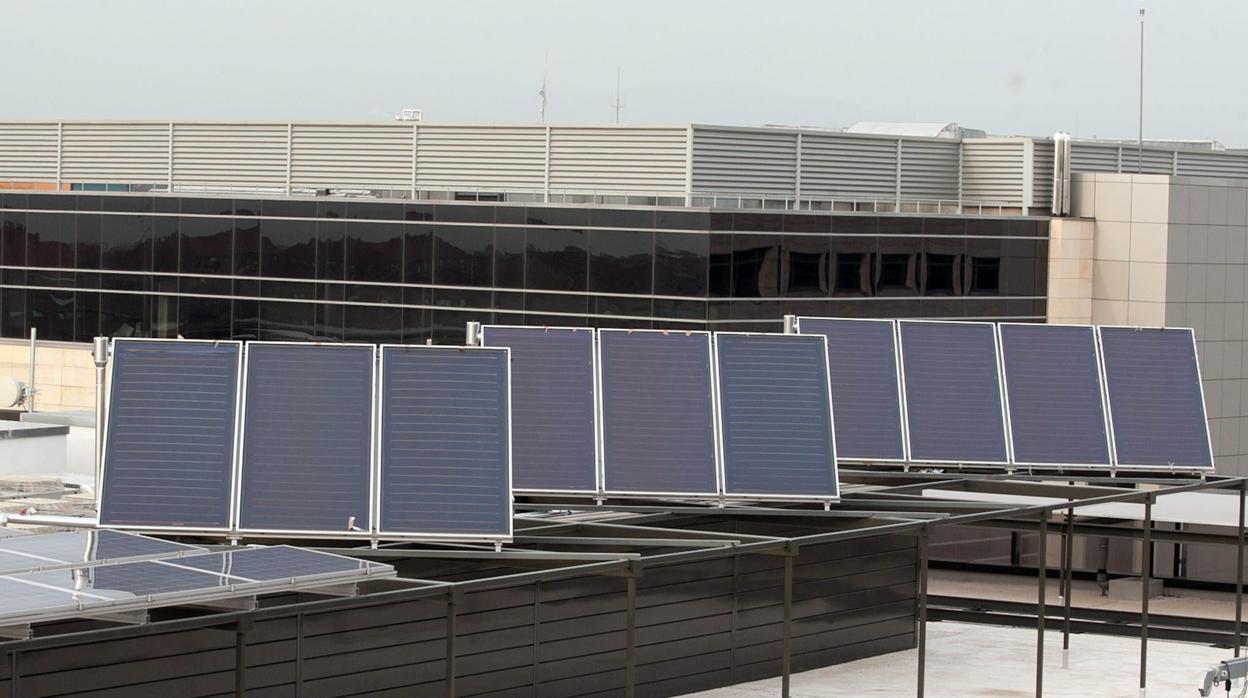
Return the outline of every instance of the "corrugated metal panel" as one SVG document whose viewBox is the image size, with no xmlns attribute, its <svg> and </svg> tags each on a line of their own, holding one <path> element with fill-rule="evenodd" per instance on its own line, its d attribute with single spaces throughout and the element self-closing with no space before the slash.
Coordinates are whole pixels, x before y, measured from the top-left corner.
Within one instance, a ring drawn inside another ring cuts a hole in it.
<svg viewBox="0 0 1248 698">
<path fill-rule="evenodd" d="M 1194 152 L 1187 152 L 1179 151 L 1178 156 L 1178 175 L 1195 176 L 1248 177 L 1248 155 L 1237 153 Z"/>
<path fill-rule="evenodd" d="M 57 123 L 9 123 L 0 125 L 0 180 L 39 181 L 55 181 L 57 174 Z"/>
<path fill-rule="evenodd" d="M 297 187 L 337 188 L 410 188 L 412 180 L 412 151 L 414 135 L 413 125 L 409 123 L 388 124 L 350 124 L 328 125 L 296 124 L 292 125 L 291 162 L 291 184 Z"/>
<path fill-rule="evenodd" d="M 1168 175 L 1173 173 L 1173 166 L 1174 150 L 1156 150 L 1144 149 L 1141 155 L 1135 147 L 1125 146 L 1122 149 L 1122 172 L 1127 173 L 1164 174 Z M 1137 168 L 1137 155 L 1139 156 L 1138 161 L 1142 163 L 1142 167 Z"/>
<path fill-rule="evenodd" d="M 421 187 L 442 188 L 460 188 L 464 190 L 505 188 L 541 190 L 545 185 L 546 130 L 544 126 L 447 126 L 421 125 L 418 130 L 417 159 L 417 185 Z"/>
<path fill-rule="evenodd" d="M 989 202 L 1017 206 L 1021 206 L 1023 202 L 1024 176 L 1024 157 L 1025 139 L 1009 140 L 964 141 L 963 166 L 963 199 L 968 202 Z"/>
<path fill-rule="evenodd" d="M 947 201 L 956 201 L 958 197 L 958 171 L 959 143 L 952 141 L 937 141 L 903 140 L 901 155 L 901 191 L 903 199 L 931 199 Z"/>
<path fill-rule="evenodd" d="M 896 195 L 897 157 L 897 138 L 873 138 L 831 133 L 805 133 L 802 139 L 802 193 L 804 197 L 818 197 L 872 199 L 893 199 Z M 953 172 L 956 178 L 956 157 Z"/>
<path fill-rule="evenodd" d="M 287 166 L 288 128 L 287 124 L 212 124 L 176 123 L 174 129 L 174 185 L 192 186 L 204 184 L 224 186 L 261 184 L 282 186 L 286 184 Z"/>
<path fill-rule="evenodd" d="M 1049 209 L 1052 202 L 1054 165 L 1054 143 L 1049 140 L 1034 140 L 1033 160 L 1032 207 Z"/>
<path fill-rule="evenodd" d="M 739 130 L 694 128 L 692 187 L 694 191 L 708 191 L 734 193 L 793 195 L 796 176 L 796 134 L 752 129 Z"/>
<path fill-rule="evenodd" d="M 552 127 L 551 138 L 550 187 L 554 190 L 629 191 L 683 191 L 685 186 L 687 141 L 687 128 L 640 128 L 636 127 L 600 128 Z"/>
<path fill-rule="evenodd" d="M 1114 145 L 1095 144 L 1083 142 L 1073 142 L 1071 150 L 1071 166 L 1072 172 L 1118 172 L 1118 146 Z"/>
<path fill-rule="evenodd" d="M 169 171 L 169 124 L 153 123 L 119 124 L 115 123 L 67 123 L 63 125 L 62 146 L 62 179 L 72 182 L 115 183 L 167 183 Z"/>
</svg>

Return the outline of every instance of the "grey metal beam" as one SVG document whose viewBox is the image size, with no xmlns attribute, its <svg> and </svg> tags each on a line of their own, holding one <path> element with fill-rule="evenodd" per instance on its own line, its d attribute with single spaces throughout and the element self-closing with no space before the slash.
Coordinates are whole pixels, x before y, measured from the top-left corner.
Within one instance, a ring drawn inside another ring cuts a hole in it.
<svg viewBox="0 0 1248 698">
<path fill-rule="evenodd" d="M 475 559 L 490 560 L 583 561 L 607 561 L 637 559 L 643 557 L 638 553 L 611 553 L 571 552 L 507 549 L 500 551 L 432 550 L 422 549 L 404 549 L 392 548 L 372 550 L 352 550 L 350 554 L 355 557 L 378 558 L 382 559 L 393 558 Z M 321 552 L 335 552 L 333 548 L 310 548 Z"/>
</svg>

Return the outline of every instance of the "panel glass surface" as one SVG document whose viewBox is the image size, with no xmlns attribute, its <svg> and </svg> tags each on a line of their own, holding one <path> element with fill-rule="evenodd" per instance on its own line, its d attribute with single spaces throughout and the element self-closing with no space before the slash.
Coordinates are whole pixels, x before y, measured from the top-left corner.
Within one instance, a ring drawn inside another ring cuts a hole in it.
<svg viewBox="0 0 1248 698">
<path fill-rule="evenodd" d="M 1099 331 L 1117 463 L 1124 466 L 1165 466 L 1211 468 L 1213 462 L 1193 335 L 1189 329 L 1148 329 L 1101 327 Z"/>
<path fill-rule="evenodd" d="M 596 464 L 594 346 L 592 331 L 586 329 L 486 326 L 481 329 L 484 346 L 505 346 L 511 349 L 513 444 L 513 486 L 520 490 L 593 492 L 596 488 Z"/>
<path fill-rule="evenodd" d="M 146 341 L 116 339 L 114 343 L 100 516 L 101 526 L 144 526 L 220 529 L 229 525 L 239 354 L 237 342 Z"/>
<path fill-rule="evenodd" d="M 508 351 L 504 349 L 415 346 L 387 346 L 382 348 L 381 506 L 380 527 L 384 533 L 420 535 L 509 536 L 511 519 Z"/>
<path fill-rule="evenodd" d="M 912 460 L 981 463 L 1007 463 L 1007 450 L 999 378 L 994 324 L 986 323 L 957 323 L 900 321 L 899 326 L 911 456 Z"/>
<path fill-rule="evenodd" d="M 901 460 L 905 458 L 902 414 L 894 326 L 893 321 L 819 318 L 798 318 L 798 331 L 803 334 L 814 334 L 827 336 L 828 364 L 835 415 L 837 457 L 841 459 L 870 460 Z"/>
<path fill-rule="evenodd" d="M 88 565 L 105 560 L 187 553 L 204 550 L 198 547 L 117 531 L 99 529 L 14 537 L 0 540 L 0 574 L 51 566 L 70 565 Z"/>
<path fill-rule="evenodd" d="M 271 581 L 323 575 L 376 571 L 389 568 L 387 566 L 348 557 L 287 546 L 271 546 L 260 548 L 251 548 L 175 559 L 167 562 L 183 567 L 255 581 Z"/>
<path fill-rule="evenodd" d="M 345 532 L 352 530 L 369 531 L 373 410 L 374 346 L 252 343 L 248 345 L 243 423 L 239 525 L 244 530 Z"/>
<path fill-rule="evenodd" d="M 1022 464 L 1110 465 L 1110 460 L 1094 327 L 1038 324 L 1001 324 L 999 328 L 1007 398 L 1009 409 L 1014 462 Z"/>
<path fill-rule="evenodd" d="M 833 498 L 838 496 L 832 407 L 828 384 L 826 341 L 822 336 L 784 335 L 738 335 L 719 333 L 715 335 L 724 473 L 724 490 L 726 494 Z"/>
<path fill-rule="evenodd" d="M 706 332 L 618 331 L 599 330 L 604 473 L 606 491 L 624 493 L 713 494 L 717 492 L 710 339 Z"/>
</svg>

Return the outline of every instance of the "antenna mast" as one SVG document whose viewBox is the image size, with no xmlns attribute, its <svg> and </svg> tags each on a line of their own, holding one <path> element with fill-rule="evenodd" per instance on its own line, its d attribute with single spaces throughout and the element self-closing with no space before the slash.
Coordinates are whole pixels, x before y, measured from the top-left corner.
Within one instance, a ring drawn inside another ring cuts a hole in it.
<svg viewBox="0 0 1248 698">
<path fill-rule="evenodd" d="M 612 105 L 615 111 L 615 123 L 620 123 L 620 115 L 623 107 L 621 87 L 621 68 L 617 67 L 617 84 L 616 97 L 614 102 Z"/>
<path fill-rule="evenodd" d="M 546 122 L 547 88 L 548 58 L 548 52 L 546 52 L 544 59 L 544 65 L 542 81 L 538 94 L 540 98 L 540 104 L 539 111 L 541 122 Z"/>
</svg>

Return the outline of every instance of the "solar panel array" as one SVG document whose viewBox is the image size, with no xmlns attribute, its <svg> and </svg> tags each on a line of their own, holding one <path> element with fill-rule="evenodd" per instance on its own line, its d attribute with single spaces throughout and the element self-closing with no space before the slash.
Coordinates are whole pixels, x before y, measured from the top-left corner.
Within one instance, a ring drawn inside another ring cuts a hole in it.
<svg viewBox="0 0 1248 698">
<path fill-rule="evenodd" d="M 973 322 L 797 318 L 798 332 L 827 336 L 839 458 L 844 460 L 1032 467 L 1210 469 L 1213 465 L 1193 331 L 1179 328 L 1145 328 Z"/>
</svg>

